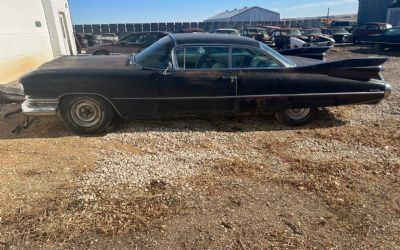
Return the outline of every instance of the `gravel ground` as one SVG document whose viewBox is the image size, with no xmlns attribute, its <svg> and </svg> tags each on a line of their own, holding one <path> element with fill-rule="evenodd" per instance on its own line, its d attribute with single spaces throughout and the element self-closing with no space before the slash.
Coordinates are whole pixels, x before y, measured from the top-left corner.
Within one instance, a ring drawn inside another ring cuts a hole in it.
<svg viewBox="0 0 400 250">
<path fill-rule="evenodd" d="M 279 249 L 320 248 L 400 249 L 400 132 L 399 53 L 387 51 L 379 53 L 392 58 L 386 65 L 385 77 L 394 87 L 393 97 L 377 106 L 355 106 L 321 109 L 318 120 L 302 128 L 291 128 L 283 126 L 270 117 L 207 118 L 118 122 L 112 131 L 103 136 L 88 138 L 75 136 L 65 130 L 57 119 L 49 118 L 36 120 L 28 127 L 15 130 L 16 125 L 24 122 L 24 116 L 15 115 L 6 121 L 0 121 L 0 157 L 0 183 L 8 183 L 0 188 L 0 247 L 34 248 L 39 247 L 49 248 L 188 249 L 254 249 L 275 248 Z M 333 49 L 329 55 L 331 60 L 336 58 L 376 56 L 376 52 L 363 47 L 347 47 Z"/>
</svg>

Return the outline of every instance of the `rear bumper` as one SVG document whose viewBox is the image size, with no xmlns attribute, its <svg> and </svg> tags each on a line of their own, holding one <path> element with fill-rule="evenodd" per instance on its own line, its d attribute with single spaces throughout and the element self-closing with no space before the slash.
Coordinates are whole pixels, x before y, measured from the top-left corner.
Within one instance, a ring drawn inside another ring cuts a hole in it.
<svg viewBox="0 0 400 250">
<path fill-rule="evenodd" d="M 58 100 L 48 100 L 50 99 L 42 100 L 32 100 L 28 99 L 22 103 L 22 112 L 27 115 L 30 116 L 56 116 L 58 107 Z"/>
</svg>

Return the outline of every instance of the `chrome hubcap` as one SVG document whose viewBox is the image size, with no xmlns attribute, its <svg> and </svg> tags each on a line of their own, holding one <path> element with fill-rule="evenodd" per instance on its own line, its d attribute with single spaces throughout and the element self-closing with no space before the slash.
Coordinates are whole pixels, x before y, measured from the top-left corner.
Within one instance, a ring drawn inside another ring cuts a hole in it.
<svg viewBox="0 0 400 250">
<path fill-rule="evenodd" d="M 305 108 L 303 109 L 288 109 L 286 112 L 289 118 L 293 119 L 294 120 L 300 120 L 306 118 L 310 112 L 310 110 L 309 108 Z"/>
<path fill-rule="evenodd" d="M 74 122 L 79 125 L 85 127 L 90 127 L 94 126 L 100 122 L 101 118 L 101 114 L 99 106 L 95 102 L 88 100 L 84 100 L 77 102 L 72 106 L 71 111 L 71 115 Z"/>
</svg>

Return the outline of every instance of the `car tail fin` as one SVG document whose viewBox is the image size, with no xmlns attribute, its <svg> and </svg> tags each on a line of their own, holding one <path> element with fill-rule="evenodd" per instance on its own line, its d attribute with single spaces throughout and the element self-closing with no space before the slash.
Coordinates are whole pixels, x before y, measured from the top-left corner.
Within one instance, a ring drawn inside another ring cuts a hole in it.
<svg viewBox="0 0 400 250">
<path fill-rule="evenodd" d="M 350 59 L 328 62 L 322 63 L 308 66 L 300 68 L 301 71 L 311 73 L 315 72 L 316 73 L 320 72 L 327 75 L 334 77 L 343 78 L 362 81 L 368 81 L 374 79 L 382 80 L 381 73 L 383 70 L 383 64 L 389 59 L 381 57 L 379 58 Z"/>
</svg>

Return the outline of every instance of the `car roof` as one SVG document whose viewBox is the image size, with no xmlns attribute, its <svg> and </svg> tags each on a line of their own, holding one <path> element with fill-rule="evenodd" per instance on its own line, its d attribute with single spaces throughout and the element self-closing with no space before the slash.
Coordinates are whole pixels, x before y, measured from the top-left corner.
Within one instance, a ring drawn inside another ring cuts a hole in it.
<svg viewBox="0 0 400 250">
<path fill-rule="evenodd" d="M 221 44 L 238 45 L 242 45 L 256 47 L 260 46 L 258 41 L 246 37 L 242 37 L 223 34 L 170 34 L 169 36 L 175 41 L 176 45 L 191 44 Z"/>
</svg>

